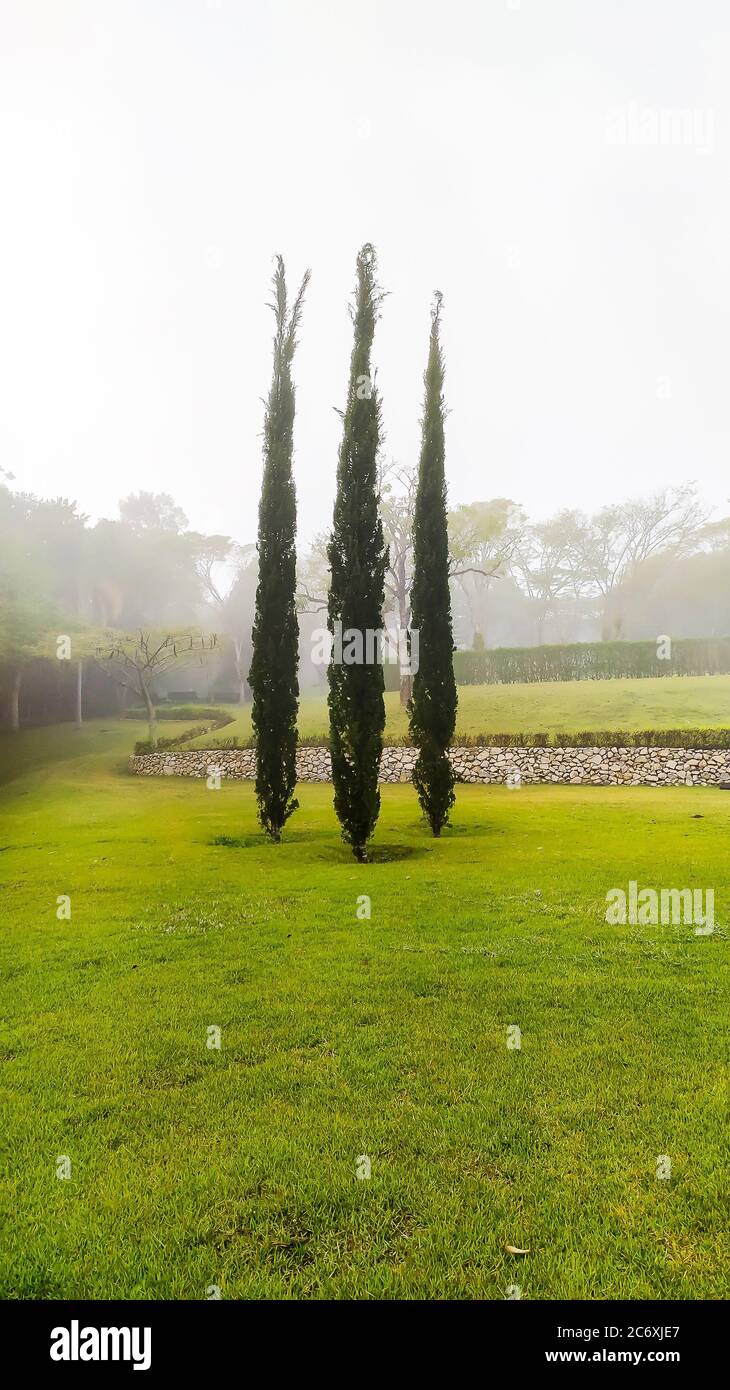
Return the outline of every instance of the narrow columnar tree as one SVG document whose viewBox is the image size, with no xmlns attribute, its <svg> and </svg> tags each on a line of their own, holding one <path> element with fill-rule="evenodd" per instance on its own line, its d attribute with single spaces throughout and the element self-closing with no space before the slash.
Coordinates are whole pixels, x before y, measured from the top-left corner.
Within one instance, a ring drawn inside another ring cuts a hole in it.
<svg viewBox="0 0 730 1390">
<path fill-rule="evenodd" d="M 444 410 L 444 363 L 440 340 L 441 294 L 435 294 L 427 367 L 424 376 L 425 394 L 420 458 L 414 517 L 414 575 L 411 594 L 412 630 L 418 632 L 418 668 L 414 675 L 412 700 L 409 706 L 411 735 L 419 750 L 413 778 L 420 804 L 435 836 L 439 835 L 454 801 L 454 775 L 447 753 L 455 727 L 457 696 L 453 667 L 453 641 L 450 596 L 445 469 Z"/>
<path fill-rule="evenodd" d="M 366 845 L 376 826 L 380 805 L 378 778 L 385 718 L 383 669 L 375 636 L 381 631 L 386 558 L 378 495 L 378 456 L 380 437 L 380 405 L 371 369 L 371 349 L 382 296 L 376 281 L 376 257 L 373 247 L 366 243 L 358 254 L 356 294 L 352 311 L 354 339 L 337 474 L 337 490 L 328 556 L 331 578 L 328 606 L 329 627 L 334 639 L 334 650 L 328 670 L 331 756 L 335 808 L 345 839 L 360 862 L 367 860 Z"/>
<path fill-rule="evenodd" d="M 309 271 L 305 275 L 293 306 L 288 307 L 284 261 L 278 255 L 273 283 L 275 324 L 273 374 L 265 411 L 263 456 L 264 466 L 258 525 L 258 581 L 252 641 L 253 656 L 248 680 L 253 693 L 252 720 L 256 738 L 256 791 L 260 824 L 274 842 L 279 842 L 284 825 L 298 804 L 293 794 L 296 783 L 296 761 L 298 692 L 298 623 L 296 609 L 296 500 L 292 469 L 295 392 L 292 376 L 292 364 Z"/>
</svg>

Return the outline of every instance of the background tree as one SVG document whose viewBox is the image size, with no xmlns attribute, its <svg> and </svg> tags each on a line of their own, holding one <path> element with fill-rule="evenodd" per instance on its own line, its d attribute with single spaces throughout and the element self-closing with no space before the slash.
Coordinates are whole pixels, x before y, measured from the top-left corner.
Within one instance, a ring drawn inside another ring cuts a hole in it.
<svg viewBox="0 0 730 1390">
<path fill-rule="evenodd" d="M 527 527 L 516 548 L 512 563 L 530 600 L 535 620 L 537 645 L 543 645 L 547 621 L 558 614 L 562 600 L 570 593 L 573 586 L 573 574 L 571 566 L 571 538 L 559 518 Z"/>
<path fill-rule="evenodd" d="M 524 513 L 518 505 L 505 498 L 459 506 L 448 515 L 452 590 L 466 603 L 472 630 L 486 623 L 484 602 L 494 579 L 503 579 L 509 574 L 511 560 L 525 524 Z M 394 460 L 380 472 L 381 519 L 388 556 L 385 578 L 385 623 L 393 645 L 398 641 L 395 629 L 407 630 L 410 624 L 410 596 L 413 573 L 413 526 L 418 468 L 398 465 Z M 316 615 L 328 606 L 327 539 L 318 535 L 299 563 L 297 597 L 300 614 Z M 411 692 L 411 677 L 402 670 L 400 681 L 400 702 L 407 705 Z"/>
<path fill-rule="evenodd" d="M 507 498 L 461 505 L 448 515 L 449 539 L 449 576 L 459 587 L 465 598 L 474 629 L 483 619 L 483 602 L 492 582 L 507 573 L 525 524 L 523 510 Z M 411 590 L 414 568 L 413 535 L 418 468 L 401 467 L 392 462 L 381 476 L 381 512 L 388 559 L 385 582 L 386 604 L 390 601 L 397 628 L 404 633 L 411 625 Z M 412 676 L 402 670 L 400 680 L 400 703 L 406 706 L 412 694 Z"/>
<path fill-rule="evenodd" d="M 401 650 L 399 635 L 408 632 L 411 624 L 411 589 L 413 577 L 413 529 L 418 469 L 398 466 L 393 462 L 381 475 L 380 484 L 381 510 L 384 538 L 387 550 L 387 562 L 385 580 L 386 601 L 395 619 L 396 632 L 394 638 L 395 650 Z M 412 694 L 412 678 L 409 671 L 400 669 L 400 704 L 406 706 Z"/>
<path fill-rule="evenodd" d="M 252 639 L 257 581 L 256 549 L 254 544 L 240 548 L 241 559 L 233 582 L 225 598 L 223 613 L 223 630 L 231 641 L 238 692 L 238 703 L 243 704 L 250 702 L 251 694 L 248 677 L 253 650 Z"/>
<path fill-rule="evenodd" d="M 624 581 L 608 595 L 604 612 L 607 628 L 620 623 L 623 637 L 630 640 L 656 639 L 659 634 L 688 637 L 725 637 L 730 631 L 730 548 L 727 544 L 678 558 L 670 552 L 659 552 L 634 568 Z"/>
<path fill-rule="evenodd" d="M 86 521 L 66 499 L 41 500 L 29 493 L 12 493 L 6 486 L 0 486 L 0 658 L 8 694 L 8 712 L 11 729 L 20 728 L 20 696 L 27 670 L 40 659 L 56 659 L 56 636 L 83 628 L 83 545 Z M 76 647 L 77 723 L 80 719 L 80 680 L 82 647 L 75 637 Z"/>
<path fill-rule="evenodd" d="M 195 534 L 191 538 L 194 544 L 197 570 L 205 593 L 217 615 L 217 624 L 230 640 L 236 676 L 239 704 L 246 704 L 249 691 L 247 677 L 252 655 L 251 637 L 255 612 L 255 599 L 257 582 L 256 549 L 254 544 L 240 545 L 229 537 L 221 535 L 208 536 Z"/>
<path fill-rule="evenodd" d="M 626 612 L 616 592 L 626 585 L 636 568 L 660 552 L 671 552 L 675 560 L 695 549 L 699 543 L 709 513 L 698 500 L 695 484 L 688 483 L 680 487 L 664 489 L 647 498 L 633 498 L 623 503 L 602 508 L 589 522 L 580 559 L 584 573 L 604 600 L 602 636 L 617 638 L 624 635 Z"/>
<path fill-rule="evenodd" d="M 453 591 L 462 596 L 466 604 L 472 629 L 484 633 L 487 625 L 486 602 L 494 580 L 503 578 L 509 573 L 526 524 L 524 510 L 510 499 L 498 498 L 461 505 L 448 514 L 450 562 L 449 570 Z"/>
<path fill-rule="evenodd" d="M 139 627 L 172 628 L 189 625 L 200 618 L 205 596 L 196 567 L 196 539 L 192 533 L 178 531 L 169 526 L 119 520 L 102 519 L 89 536 L 90 567 L 92 578 L 91 603 L 94 623 L 102 627 L 112 626 L 131 631 Z"/>
<path fill-rule="evenodd" d="M 300 658 L 299 669 L 300 691 L 308 687 L 320 691 L 327 688 L 327 664 L 322 662 L 319 656 L 315 659 L 314 652 L 320 650 L 323 627 L 326 623 L 329 583 L 330 577 L 328 568 L 327 549 L 329 541 L 329 532 L 319 532 L 313 539 L 308 549 L 298 557 L 297 578 L 297 609 L 299 617 L 300 639 Z"/>
<path fill-rule="evenodd" d="M 38 501 L 35 509 L 34 526 L 36 544 L 45 558 L 48 573 L 52 576 L 52 594 L 58 608 L 65 635 L 73 635 L 71 660 L 74 668 L 74 721 L 78 729 L 83 725 L 83 685 L 86 658 L 93 655 L 96 635 L 89 625 L 91 617 L 90 598 L 90 567 L 88 517 L 78 512 L 76 503 L 63 498 Z"/>
<path fill-rule="evenodd" d="M 47 591 L 32 568 L 26 556 L 16 547 L 0 546 L 0 674 L 7 698 L 7 717 L 11 729 L 16 732 L 20 727 L 20 695 L 26 669 L 33 660 L 47 654 L 49 635 L 54 623 L 58 626 L 57 612 Z"/>
<path fill-rule="evenodd" d="M 147 491 L 139 491 L 119 500 L 119 513 L 122 521 L 136 531 L 153 530 L 179 534 L 188 528 L 188 520 L 182 508 L 177 505 L 170 494 L 164 493 L 154 494 Z"/>
<path fill-rule="evenodd" d="M 449 547 L 446 498 L 444 421 L 444 364 L 440 338 L 441 295 L 437 292 L 432 318 L 428 359 L 424 376 L 425 394 L 414 524 L 414 574 L 411 595 L 413 629 L 418 631 L 418 668 L 414 676 L 410 716 L 411 737 L 419 750 L 413 777 L 420 804 L 435 836 L 440 835 L 454 800 L 454 773 L 447 753 L 455 727 L 457 696 L 453 667 L 453 643 L 449 578 Z"/>
<path fill-rule="evenodd" d="M 97 649 L 96 660 L 112 679 L 140 699 L 147 711 L 150 743 L 153 749 L 157 746 L 157 728 L 155 680 L 178 663 L 187 662 L 196 657 L 202 664 L 217 645 L 217 636 L 206 637 L 189 630 L 169 631 L 140 631 L 136 634 L 122 633 L 110 633 L 104 645 Z"/>
<path fill-rule="evenodd" d="M 331 753 L 335 809 L 346 841 L 359 861 L 367 859 L 366 845 L 376 826 L 380 805 L 378 777 L 385 720 L 383 667 L 379 660 L 367 660 L 367 634 L 381 630 L 386 559 L 378 493 L 378 461 L 381 413 L 378 394 L 371 370 L 371 351 L 382 295 L 376 280 L 375 248 L 366 243 L 358 254 L 355 302 L 351 311 L 354 333 L 346 407 L 343 416 L 343 434 L 339 453 L 332 535 L 328 549 L 331 578 L 328 606 L 328 622 L 331 633 L 340 622 L 344 633 L 359 634 L 361 660 L 351 663 L 332 661 L 328 668 Z"/>
<path fill-rule="evenodd" d="M 316 615 L 327 611 L 330 578 L 328 556 L 329 534 L 322 532 L 315 536 L 308 550 L 298 559 L 297 580 L 297 606 L 300 613 Z"/>
<path fill-rule="evenodd" d="M 298 625 L 296 607 L 296 499 L 292 468 L 295 391 L 292 376 L 292 364 L 304 297 L 310 276 L 307 270 L 294 303 L 289 310 L 283 258 L 278 255 L 273 284 L 275 326 L 273 376 L 267 401 L 264 425 L 264 465 L 258 529 L 258 581 L 252 642 L 253 652 L 249 680 L 253 694 L 252 721 L 256 736 L 256 794 L 261 825 L 274 842 L 280 841 L 282 829 L 298 804 L 293 794 L 296 783 L 296 758 L 298 693 Z"/>
<path fill-rule="evenodd" d="M 708 513 L 697 498 L 695 485 L 688 483 L 678 488 L 667 488 L 647 498 L 635 498 L 604 507 L 590 518 L 577 510 L 564 509 L 545 522 L 527 527 L 514 552 L 511 569 L 529 600 L 535 620 L 538 645 L 543 643 L 548 623 L 552 630 L 551 640 L 579 640 L 586 623 L 605 638 L 624 638 L 631 611 L 631 597 L 641 583 L 640 572 L 659 555 L 675 566 L 688 554 L 711 541 L 709 529 L 704 526 Z"/>
</svg>

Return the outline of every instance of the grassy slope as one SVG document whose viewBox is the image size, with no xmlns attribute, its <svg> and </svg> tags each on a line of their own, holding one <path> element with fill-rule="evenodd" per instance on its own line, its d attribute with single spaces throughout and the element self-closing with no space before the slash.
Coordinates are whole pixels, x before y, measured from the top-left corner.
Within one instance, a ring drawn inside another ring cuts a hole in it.
<svg viewBox="0 0 730 1390">
<path fill-rule="evenodd" d="M 11 782 L 0 792 L 4 1085 L 10 1094 L 1 1293 L 27 1297 L 200 1297 L 216 1282 L 227 1297 L 502 1297 L 511 1282 L 528 1298 L 717 1298 L 727 1293 L 727 1256 L 721 1247 L 727 994 L 721 987 L 726 933 L 699 939 L 686 927 L 609 927 L 604 920 L 606 890 L 636 877 L 643 885 L 715 886 L 718 922 L 728 922 L 730 799 L 714 789 L 460 788 L 453 829 L 438 843 L 426 837 L 410 787 L 385 788 L 375 864 L 358 868 L 339 841 L 328 787 L 305 786 L 285 845 L 269 848 L 257 833 L 251 785 L 126 779 L 116 767 L 129 732 L 119 730 L 84 760 L 62 761 Z M 354 903 L 361 892 L 372 896 L 372 920 L 357 921 Z M 71 894 L 72 921 L 55 920 L 57 894 Z M 653 1176 L 659 1153 L 673 1158 L 671 1183 Z M 522 1027 L 522 1052 L 506 1050 L 506 1027 Z M 59 1153 L 72 1157 L 72 1181 L 54 1177 Z M 372 1157 L 371 1181 L 354 1178 L 359 1154 Z M 206 1028 L 222 1026 L 222 1050 L 206 1049 Z M 505 1254 L 505 1243 L 531 1247 L 524 1260 Z"/>
<path fill-rule="evenodd" d="M 460 687 L 457 730 L 465 733 L 531 731 L 567 731 L 587 729 L 626 729 L 695 726 L 730 725 L 730 676 L 673 678 Z M 300 729 L 304 735 L 326 734 L 328 721 L 325 695 L 306 695 L 301 702 Z M 246 738 L 251 734 L 250 707 L 227 706 L 236 721 L 220 731 L 220 736 Z M 407 718 L 396 693 L 386 694 L 388 734 L 407 733 Z M 206 746 L 205 736 L 195 741 L 197 746 Z"/>
<path fill-rule="evenodd" d="M 78 730 L 70 723 L 26 729 L 14 734 L 4 730 L 0 731 L 0 785 L 36 770 L 42 772 L 60 761 L 86 760 L 92 758 L 105 760 L 107 766 L 113 758 L 120 772 L 125 765 L 127 756 L 132 752 L 135 741 L 147 736 L 147 726 L 137 721 L 110 719 L 91 721 Z M 162 737 L 173 737 L 194 725 L 194 720 L 189 719 L 181 722 L 167 720 L 161 727 Z"/>
</svg>

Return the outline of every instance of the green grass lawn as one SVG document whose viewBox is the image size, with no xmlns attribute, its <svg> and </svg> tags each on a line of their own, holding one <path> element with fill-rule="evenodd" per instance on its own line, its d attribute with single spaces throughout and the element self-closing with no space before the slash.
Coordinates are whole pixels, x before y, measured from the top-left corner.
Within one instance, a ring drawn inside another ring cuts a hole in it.
<svg viewBox="0 0 730 1390">
<path fill-rule="evenodd" d="M 512 1283 L 529 1299 L 717 1299 L 727 1295 L 727 930 L 730 901 L 730 797 L 715 789 L 459 788 L 452 829 L 437 843 L 425 832 L 411 787 L 385 787 L 373 863 L 357 867 L 339 837 L 328 786 L 300 786 L 300 806 L 281 847 L 265 844 L 257 828 L 251 784 L 132 779 L 121 770 L 131 729 L 106 722 L 78 736 L 67 730 L 25 735 L 29 760 L 36 738 L 47 742 L 34 767 L 0 789 L 5 1176 L 0 1291 L 5 1298 L 202 1298 L 213 1284 L 228 1298 L 502 1298 Z M 719 932 L 703 939 L 686 926 L 622 927 L 605 924 L 605 892 L 634 878 L 643 886 L 714 886 Z M 71 897 L 72 920 L 56 920 L 57 895 Z M 659 1154 L 672 1158 L 671 1181 L 654 1176 Z M 356 919 L 356 899 L 371 896 L 371 920 Z M 522 1050 L 507 1050 L 506 1029 L 521 1028 Z M 223 1030 L 220 1051 L 205 1046 L 211 1024 Z M 355 1177 L 360 1154 L 371 1158 L 370 1181 Z M 55 1177 L 60 1154 L 71 1159 L 71 1180 Z M 506 1253 L 507 1245 L 530 1248 L 523 1258 Z"/>
<path fill-rule="evenodd" d="M 678 677 L 532 684 L 460 686 L 456 730 L 468 734 L 504 732 L 564 732 L 588 729 L 630 729 L 730 725 L 730 676 Z M 299 724 L 303 736 L 325 734 L 329 728 L 325 694 L 302 697 Z M 387 734 L 400 735 L 407 733 L 407 716 L 396 693 L 386 694 Z M 220 737 L 248 738 L 251 734 L 250 707 L 226 706 L 236 721 L 220 731 Z M 205 736 L 195 740 L 192 746 L 206 746 Z"/>
<path fill-rule="evenodd" d="M 135 740 L 146 737 L 147 725 L 136 720 L 108 718 L 89 722 L 77 730 L 72 723 L 25 729 L 16 734 L 5 730 L 0 731 L 0 785 L 37 769 L 43 776 L 58 761 L 86 761 L 89 757 L 115 760 L 115 767 L 120 771 L 126 767 L 126 759 L 133 750 Z M 194 725 L 192 718 L 184 721 L 166 721 L 158 726 L 163 737 L 175 737 Z"/>
</svg>

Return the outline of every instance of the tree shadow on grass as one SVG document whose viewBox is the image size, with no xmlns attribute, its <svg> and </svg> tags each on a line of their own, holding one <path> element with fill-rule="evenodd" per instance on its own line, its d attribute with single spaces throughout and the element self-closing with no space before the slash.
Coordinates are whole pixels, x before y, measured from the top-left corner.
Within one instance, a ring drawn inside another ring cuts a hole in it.
<svg viewBox="0 0 730 1390">
<path fill-rule="evenodd" d="M 423 857 L 431 851 L 432 845 L 428 841 L 421 845 L 399 844 L 371 845 L 368 850 L 368 862 L 377 864 L 404 861 L 410 859 Z"/>
<path fill-rule="evenodd" d="M 231 836 L 223 834 L 213 837 L 206 842 L 212 846 L 239 849 L 248 849 L 257 848 L 261 849 L 282 850 L 286 848 L 303 844 L 317 843 L 327 839 L 327 834 L 323 832 L 307 831 L 285 831 L 280 842 L 276 845 L 264 832 L 260 831 L 248 835 L 236 836 Z"/>
<path fill-rule="evenodd" d="M 487 820 L 481 821 L 474 820 L 466 824 L 451 824 L 443 828 L 440 839 L 445 840 L 463 836 L 473 837 L 481 833 L 500 834 L 504 833 L 504 827 Z"/>
<path fill-rule="evenodd" d="M 318 846 L 317 859 L 352 864 L 356 862 L 349 847 L 341 841 L 333 840 L 332 832 L 300 831 L 286 832 L 277 846 L 262 832 L 240 836 L 218 835 L 207 841 L 211 846 L 232 849 L 269 849 L 273 851 L 285 851 L 287 847 L 309 844 Z M 368 863 L 375 864 L 397 862 L 424 856 L 433 850 L 433 842 L 424 837 L 424 845 L 397 844 L 382 844 L 370 845 L 368 849 Z"/>
<path fill-rule="evenodd" d="M 406 861 L 427 856 L 433 847 L 425 841 L 423 845 L 399 844 L 368 844 L 367 859 L 361 866 L 366 870 L 370 866 Z M 319 853 L 318 858 L 333 863 L 355 867 L 359 867 L 350 847 L 344 842 L 331 844 Z"/>
</svg>

